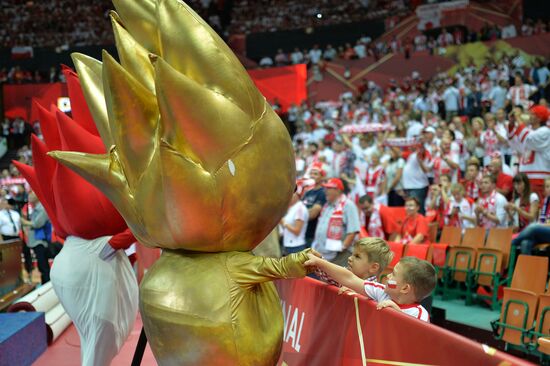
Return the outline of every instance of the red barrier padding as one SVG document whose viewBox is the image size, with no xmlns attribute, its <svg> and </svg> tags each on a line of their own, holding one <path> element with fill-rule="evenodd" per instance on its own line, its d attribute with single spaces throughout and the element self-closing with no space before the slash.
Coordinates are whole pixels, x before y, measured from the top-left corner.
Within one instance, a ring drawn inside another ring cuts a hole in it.
<svg viewBox="0 0 550 366">
<path fill-rule="evenodd" d="M 375 303 L 361 296 L 338 295 L 337 288 L 309 278 L 304 279 L 276 281 L 276 285 L 280 295 L 285 324 L 282 353 L 278 365 L 299 366 L 305 365 L 358 366 L 367 364 L 372 365 L 394 365 L 406 363 L 425 365 L 441 365 L 454 366 L 473 365 L 496 366 L 505 361 L 517 366 L 532 364 L 520 359 L 475 342 L 434 325 L 419 320 L 391 309 L 376 310 Z M 361 354 L 364 349 L 364 360 Z"/>
</svg>

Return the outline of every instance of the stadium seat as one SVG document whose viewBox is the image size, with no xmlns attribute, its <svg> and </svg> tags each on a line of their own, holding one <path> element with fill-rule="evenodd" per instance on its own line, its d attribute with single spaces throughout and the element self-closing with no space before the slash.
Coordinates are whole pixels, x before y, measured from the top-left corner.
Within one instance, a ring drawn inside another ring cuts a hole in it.
<svg viewBox="0 0 550 366">
<path fill-rule="evenodd" d="M 391 262 L 388 266 L 383 272 L 384 273 L 391 273 L 396 264 L 397 264 L 402 257 L 403 255 L 405 245 L 402 244 L 397 242 L 388 241 L 388 244 L 391 250 L 394 254 L 394 256 Z"/>
<path fill-rule="evenodd" d="M 539 294 L 537 317 L 535 319 L 535 324 L 532 330 L 529 335 L 531 338 L 531 345 L 533 351 L 537 350 L 538 346 L 537 339 L 543 337 L 550 337 L 550 293 Z M 541 349 L 537 351 L 544 353 Z"/>
<path fill-rule="evenodd" d="M 451 246 L 455 246 L 460 245 L 462 234 L 461 228 L 457 227 L 445 226 L 442 231 L 439 243 L 432 243 L 432 262 L 436 269 L 438 273 L 438 278 L 442 278 L 443 272 L 443 268 L 445 265 L 447 253 L 447 249 Z"/>
<path fill-rule="evenodd" d="M 406 244 L 404 251 L 403 256 L 411 256 L 416 257 L 420 259 L 427 260 L 431 260 L 430 255 L 431 253 L 429 244 L 408 244 L 407 246 Z"/>
<path fill-rule="evenodd" d="M 471 301 L 475 285 L 489 286 L 493 288 L 492 294 L 488 296 L 477 295 L 479 297 L 490 299 L 493 309 L 499 309 L 498 296 L 498 287 L 508 282 L 509 284 L 509 278 L 502 278 L 502 273 L 507 267 L 510 256 L 511 241 L 513 232 L 511 228 L 492 228 L 489 232 L 485 247 L 477 249 L 477 257 L 475 269 L 470 272 L 470 277 L 467 283 L 471 290 L 468 294 L 467 299 L 468 305 Z"/>
<path fill-rule="evenodd" d="M 447 244 L 451 246 L 456 246 L 460 245 L 462 238 L 462 231 L 460 227 L 445 226 L 443 228 L 439 242 L 441 244 Z"/>
<path fill-rule="evenodd" d="M 519 289 L 511 288 L 504 288 L 504 295 L 502 308 L 501 312 L 500 321 L 496 321 L 491 323 L 497 340 L 503 340 L 508 345 L 513 345 L 525 351 L 530 342 L 528 333 L 532 327 L 537 309 L 538 297 L 536 293 Z"/>
<path fill-rule="evenodd" d="M 538 338 L 537 344 L 538 342 L 538 348 L 540 352 L 546 355 L 550 355 L 550 337 L 540 337 L 542 338 Z"/>
<path fill-rule="evenodd" d="M 452 276 L 452 280 L 460 282 L 465 282 L 469 271 L 474 268 L 476 256 L 476 249 L 483 247 L 485 239 L 485 229 L 481 228 L 469 228 L 465 230 L 464 236 L 462 239 L 461 245 L 452 247 L 449 251 L 447 258 L 445 271 Z"/>
<path fill-rule="evenodd" d="M 525 255 L 519 255 L 514 271 L 510 288 L 520 289 L 532 292 L 538 294 L 544 293 L 546 288 L 546 281 L 548 273 L 548 258 L 546 257 L 531 256 Z"/>
<path fill-rule="evenodd" d="M 433 222 L 429 224 L 428 239 L 429 242 L 432 243 L 436 242 L 437 237 L 437 233 L 438 229 L 439 226 L 437 222 Z"/>
</svg>

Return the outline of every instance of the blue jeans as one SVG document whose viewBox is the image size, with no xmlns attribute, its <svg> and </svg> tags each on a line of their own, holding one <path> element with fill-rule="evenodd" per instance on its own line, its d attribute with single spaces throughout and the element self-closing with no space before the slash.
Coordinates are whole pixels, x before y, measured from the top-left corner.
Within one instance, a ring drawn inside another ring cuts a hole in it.
<svg viewBox="0 0 550 366">
<path fill-rule="evenodd" d="M 550 226 L 534 223 L 527 227 L 512 241 L 512 245 L 517 248 L 519 247 L 521 251 L 521 254 L 525 254 L 530 255 L 534 246 L 538 244 L 546 243 L 550 243 Z"/>
<path fill-rule="evenodd" d="M 284 247 L 285 255 L 289 255 L 290 254 L 299 252 L 308 248 L 307 244 L 305 244 L 300 246 L 294 247 Z"/>
</svg>

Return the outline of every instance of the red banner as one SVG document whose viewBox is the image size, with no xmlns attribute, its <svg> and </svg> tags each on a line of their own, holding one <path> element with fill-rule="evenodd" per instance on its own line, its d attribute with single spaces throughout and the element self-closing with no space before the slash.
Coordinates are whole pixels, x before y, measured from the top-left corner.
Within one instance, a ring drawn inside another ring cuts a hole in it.
<svg viewBox="0 0 550 366">
<path fill-rule="evenodd" d="M 28 122 L 33 122 L 38 120 L 38 114 L 32 107 L 32 100 L 35 99 L 42 105 L 48 109 L 52 104 L 57 106 L 60 98 L 64 98 L 68 97 L 67 85 L 63 83 L 49 83 L 47 84 L 27 84 L 3 85 L 4 115 L 10 118 L 14 118 L 19 117 Z"/>
<path fill-rule="evenodd" d="M 303 101 L 307 99 L 307 90 L 306 86 L 307 72 L 305 65 L 295 65 L 293 66 L 281 67 L 257 70 L 250 70 L 249 72 L 256 85 L 269 102 L 273 103 L 277 98 L 285 112 L 292 103 L 299 105 Z M 36 99 L 40 104 L 49 109 L 50 105 L 56 105 L 64 100 L 59 99 L 68 96 L 66 84 L 62 83 L 51 83 L 49 84 L 29 84 L 3 85 L 4 105 L 4 113 L 6 117 L 13 118 L 19 117 L 28 122 L 32 122 L 38 120 L 37 112 L 32 109 L 32 100 Z"/>
<path fill-rule="evenodd" d="M 299 65 L 253 70 L 249 70 L 249 74 L 258 88 L 271 104 L 277 99 L 281 104 L 283 111 L 286 111 L 292 103 L 298 105 L 307 99 L 307 89 L 306 85 L 307 79 L 307 71 L 305 63 Z"/>
<path fill-rule="evenodd" d="M 426 323 L 392 309 L 376 310 L 375 303 L 361 296 L 337 295 L 337 288 L 309 278 L 297 280 L 277 281 L 276 285 L 280 294 L 285 322 L 283 350 L 278 365 L 298 366 L 305 365 L 357 366 L 366 365 L 458 365 L 475 365 L 496 366 L 505 360 L 514 365 L 532 365 L 527 362 L 473 341 L 434 325 Z"/>
</svg>

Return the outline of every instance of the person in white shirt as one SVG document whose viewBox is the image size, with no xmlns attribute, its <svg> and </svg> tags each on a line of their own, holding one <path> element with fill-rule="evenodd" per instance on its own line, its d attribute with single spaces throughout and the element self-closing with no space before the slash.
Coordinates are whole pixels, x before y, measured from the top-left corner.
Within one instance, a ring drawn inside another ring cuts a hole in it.
<svg viewBox="0 0 550 366">
<path fill-rule="evenodd" d="M 550 129 L 547 125 L 547 122 L 550 118 L 550 112 L 547 107 L 540 105 L 536 105 L 529 110 L 530 114 L 528 125 L 516 123 L 515 118 L 510 120 L 508 137 L 513 150 L 520 154 L 521 158 L 519 168 L 519 172 L 525 173 L 529 178 L 530 186 L 532 191 L 537 193 L 542 197 L 544 189 L 544 179 L 550 177 Z"/>
<path fill-rule="evenodd" d="M 430 154 L 425 149 L 423 145 L 415 148 L 415 151 L 410 154 L 407 159 L 403 171 L 403 187 L 407 196 L 417 197 L 420 207 L 420 211 L 423 215 L 425 211 L 424 209 L 426 197 L 428 192 L 429 182 L 427 173 L 431 170 L 433 163 Z"/>
<path fill-rule="evenodd" d="M 450 84 L 445 90 L 442 96 L 445 106 L 445 116 L 447 121 L 450 121 L 452 117 L 458 114 L 459 108 L 459 102 L 460 94 L 458 89 L 454 85 Z"/>
<path fill-rule="evenodd" d="M 526 109 L 530 106 L 530 102 L 529 97 L 537 91 L 537 87 L 523 82 L 523 79 L 520 73 L 515 73 L 515 80 L 514 85 L 509 90 L 507 96 L 508 103 L 515 106 L 519 105 Z"/>
<path fill-rule="evenodd" d="M 478 221 L 478 225 L 486 229 L 490 229 L 496 227 L 507 227 L 507 216 L 506 209 L 507 201 L 505 197 L 496 191 L 496 179 L 495 175 L 485 174 L 482 179 L 480 185 L 481 196 L 476 203 L 475 211 Z"/>
<path fill-rule="evenodd" d="M 292 197 L 289 208 L 286 214 L 282 219 L 280 224 L 283 230 L 283 244 L 286 254 L 290 254 L 299 252 L 307 248 L 305 235 L 309 218 L 308 210 L 304 203 L 300 199 L 298 192 L 295 192 Z"/>
<path fill-rule="evenodd" d="M 456 183 L 451 186 L 451 197 L 445 217 L 445 224 L 449 226 L 465 228 L 472 228 L 476 226 L 477 221 L 473 206 L 471 202 L 465 198 L 465 190 L 463 185 Z"/>
<path fill-rule="evenodd" d="M 297 48 L 296 47 L 292 53 L 291 52 L 290 59 L 292 64 L 299 64 L 304 62 L 304 56 L 301 51 Z"/>
<path fill-rule="evenodd" d="M 19 239 L 19 235 L 21 228 L 21 220 L 20 215 L 17 211 L 13 210 L 7 199 L 3 197 L 0 200 L 0 233 L 4 241 L 16 239 Z"/>
<path fill-rule="evenodd" d="M 315 44 L 311 50 L 309 52 L 309 58 L 312 64 L 314 65 L 318 64 L 321 59 L 322 55 L 322 50 L 320 49 L 319 48 L 317 44 Z"/>
<path fill-rule="evenodd" d="M 506 209 L 510 219 L 511 225 L 515 230 L 516 232 L 520 232 L 537 219 L 538 215 L 540 199 L 537 193 L 531 192 L 528 176 L 522 172 L 513 177 L 514 192 L 515 200 L 506 205 Z"/>
<path fill-rule="evenodd" d="M 500 109 L 504 108 L 506 103 L 507 91 L 505 87 L 506 83 L 505 81 L 499 81 L 491 90 L 489 93 L 489 99 L 491 102 L 491 113 L 496 113 Z"/>
</svg>

